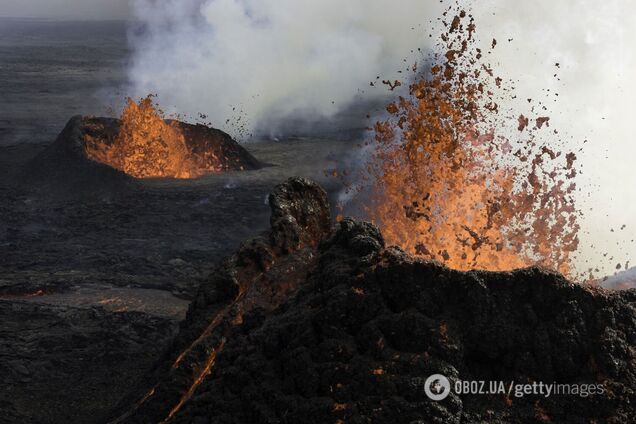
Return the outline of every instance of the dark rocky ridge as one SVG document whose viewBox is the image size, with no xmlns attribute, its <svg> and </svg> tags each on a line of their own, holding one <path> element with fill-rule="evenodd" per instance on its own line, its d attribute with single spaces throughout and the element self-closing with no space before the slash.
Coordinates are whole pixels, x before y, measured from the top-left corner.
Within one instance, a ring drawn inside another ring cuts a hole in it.
<svg viewBox="0 0 636 424">
<path fill-rule="evenodd" d="M 85 195 L 109 195 L 114 194 L 126 188 L 134 180 L 122 172 L 104 164 L 98 163 L 91 160 L 86 155 L 84 135 L 85 129 L 83 116 L 76 116 L 71 118 L 52 144 L 25 165 L 21 178 L 24 186 L 31 190 L 46 192 L 56 197 L 61 196 L 65 197 L 76 194 Z M 117 121 L 113 119 L 104 119 L 104 126 L 116 132 Z"/>
<path fill-rule="evenodd" d="M 261 168 L 263 165 L 257 159 L 226 133 L 215 128 L 200 124 L 190 124 L 179 121 L 178 125 L 184 135 L 187 146 L 191 151 L 194 157 L 202 157 L 210 153 L 214 153 L 214 155 L 222 160 L 222 166 L 224 171 L 240 170 L 253 170 Z"/>
<path fill-rule="evenodd" d="M 293 179 L 278 187 L 269 200 L 272 207 L 272 231 L 244 244 L 239 251 L 220 265 L 199 291 L 171 351 L 160 362 L 145 384 L 136 388 L 113 416 L 120 416 L 115 422 L 140 423 L 307 423 L 348 422 L 357 423 L 594 422 L 631 423 L 636 417 L 636 290 L 612 292 L 572 284 L 559 275 L 536 268 L 504 273 L 456 271 L 411 257 L 397 248 L 385 248 L 381 233 L 372 225 L 345 219 L 329 234 L 328 206 L 322 189 L 305 180 Z M 439 403 L 427 399 L 421 382 L 435 372 L 456 380 L 501 380 L 519 383 L 603 383 L 606 393 L 585 398 L 577 396 L 460 396 L 453 394 Z"/>
<path fill-rule="evenodd" d="M 76 116 L 71 118 L 54 142 L 27 164 L 21 177 L 30 187 L 34 186 L 44 190 L 53 190 L 54 194 L 65 195 L 70 192 L 77 194 L 115 194 L 134 182 L 133 178 L 118 170 L 104 164 L 91 160 L 86 153 L 86 135 L 109 145 L 114 141 L 119 130 L 120 120 L 111 118 L 104 118 Z M 210 154 L 222 160 L 220 165 L 224 171 L 247 170 L 259 169 L 262 165 L 259 161 L 227 134 L 219 130 L 199 124 L 195 125 L 179 122 L 178 126 L 182 130 L 188 148 L 194 161 L 204 163 Z"/>
</svg>

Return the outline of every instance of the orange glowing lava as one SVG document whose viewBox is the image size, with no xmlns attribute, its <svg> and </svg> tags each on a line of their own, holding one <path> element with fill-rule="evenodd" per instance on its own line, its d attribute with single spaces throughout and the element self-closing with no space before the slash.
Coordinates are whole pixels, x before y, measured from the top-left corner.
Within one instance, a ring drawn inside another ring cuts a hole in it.
<svg viewBox="0 0 636 424">
<path fill-rule="evenodd" d="M 204 380 L 207 375 L 211 372 L 215 364 L 217 355 L 223 350 L 226 342 L 226 338 L 223 338 L 220 343 L 208 356 L 205 362 L 201 368 L 197 373 L 193 382 L 185 394 L 184 393 L 177 404 L 171 410 L 165 420 L 161 421 L 161 424 L 167 423 L 174 415 L 180 411 L 183 406 L 192 396 L 198 387 Z"/>
<path fill-rule="evenodd" d="M 185 179 L 198 177 L 207 172 L 212 172 L 216 170 L 216 158 L 205 157 L 207 163 L 203 166 L 193 157 L 178 122 L 165 120 L 162 112 L 153 104 L 152 97 L 148 96 L 137 103 L 129 98 L 121 116 L 118 134 L 111 143 L 106 143 L 102 140 L 86 135 L 86 152 L 89 159 L 109 165 L 137 178 L 147 178 L 168 177 Z"/>
<path fill-rule="evenodd" d="M 494 76 L 492 68 L 480 60 L 484 54 L 474 42 L 475 23 L 471 16 L 460 10 L 446 26 L 439 42 L 442 52 L 433 57 L 434 64 L 425 78 L 416 73 L 416 81 L 410 85 L 409 93 L 386 107 L 391 118 L 374 124 L 375 137 L 371 157 L 358 182 L 349 187 L 357 192 L 353 202 L 344 207 L 356 208 L 381 227 L 387 241 L 415 254 L 442 262 L 455 269 L 507 270 L 537 264 L 568 273 L 570 268 L 570 254 L 577 249 L 578 215 L 571 196 L 576 184 L 568 181 L 576 175 L 574 154 L 564 154 L 539 139 L 538 131 L 549 131 L 549 118 L 537 116 L 532 120 L 522 115 L 514 119 L 514 133 L 500 131 L 503 118 L 498 101 L 505 91 L 509 96 L 511 89 L 504 90 L 502 80 Z"/>
</svg>

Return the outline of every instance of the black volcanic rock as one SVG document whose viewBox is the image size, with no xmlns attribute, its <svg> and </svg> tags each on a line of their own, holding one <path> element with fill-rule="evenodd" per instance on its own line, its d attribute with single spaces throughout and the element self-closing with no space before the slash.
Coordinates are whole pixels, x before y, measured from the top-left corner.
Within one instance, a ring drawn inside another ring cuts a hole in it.
<svg viewBox="0 0 636 424">
<path fill-rule="evenodd" d="M 244 331 L 250 328 L 258 328 L 266 317 L 294 295 L 305 279 L 307 270 L 313 268 L 319 242 L 328 236 L 330 229 L 330 216 L 326 192 L 315 183 L 301 178 L 294 178 L 277 187 L 268 199 L 272 210 L 272 225 L 277 229 L 245 242 L 235 254 L 229 257 L 220 264 L 201 287 L 189 310 L 172 350 L 159 363 L 156 371 L 148 379 L 148 384 L 138 388 L 141 396 L 135 390 L 117 411 L 115 422 L 159 422 L 169 416 L 173 408 L 180 404 L 196 384 L 197 380 L 203 381 L 212 367 L 216 352 L 220 352 L 231 335 L 240 327 Z"/>
<path fill-rule="evenodd" d="M 297 250 L 302 246 L 315 244 L 323 238 L 330 230 L 330 211 L 326 193 L 322 188 L 305 180 L 297 178 L 291 179 L 285 184 L 278 185 L 269 197 L 270 206 L 272 211 L 270 221 L 272 229 L 270 236 L 272 245 L 281 248 L 285 253 Z"/>
<path fill-rule="evenodd" d="M 263 165 L 252 155 L 244 148 L 226 133 L 215 128 L 200 124 L 190 124 L 182 122 L 178 122 L 178 126 L 183 133 L 188 147 L 194 157 L 202 157 L 206 155 L 212 154 L 221 161 L 221 164 L 224 171 L 230 171 L 253 170 L 261 168 Z"/>
<path fill-rule="evenodd" d="M 271 198 L 273 227 L 270 233 L 249 242 L 224 262 L 201 288 L 171 352 L 162 359 L 144 387 L 137 387 L 118 411 L 115 422 L 138 423 L 294 423 L 581 423 L 586 422 L 633 423 L 636 417 L 636 290 L 613 292 L 573 284 L 558 274 L 535 268 L 502 273 L 454 271 L 432 262 L 421 261 L 394 247 L 385 248 L 381 233 L 371 224 L 344 219 L 327 235 L 327 206 L 320 189 L 309 181 L 294 179 L 277 188 Z M 429 400 L 424 391 L 425 378 L 438 373 L 449 377 L 452 385 L 459 380 L 503 381 L 508 384 L 601 384 L 605 394 L 543 396 L 506 394 L 460 395 L 453 392 L 440 402 Z"/>
<path fill-rule="evenodd" d="M 100 307 L 84 308 L 49 305 L 9 299 L 0 299 L 0 373 L 2 384 L 0 391 L 0 423 L 22 424 L 67 423 L 95 424 L 105 422 L 109 412 L 120 399 L 124 391 L 148 372 L 165 344 L 176 332 L 178 327 L 175 321 L 138 312 L 111 313 Z"/>
<path fill-rule="evenodd" d="M 92 161 L 86 155 L 84 135 L 86 131 L 85 118 L 81 116 L 73 116 L 53 143 L 29 162 L 22 173 L 22 182 L 35 189 L 39 189 L 54 195 L 66 197 L 73 194 L 112 194 L 118 192 L 131 183 L 132 179 L 124 173 L 107 165 Z M 118 121 L 114 119 L 103 118 L 103 133 L 115 136 L 118 130 Z"/>
</svg>

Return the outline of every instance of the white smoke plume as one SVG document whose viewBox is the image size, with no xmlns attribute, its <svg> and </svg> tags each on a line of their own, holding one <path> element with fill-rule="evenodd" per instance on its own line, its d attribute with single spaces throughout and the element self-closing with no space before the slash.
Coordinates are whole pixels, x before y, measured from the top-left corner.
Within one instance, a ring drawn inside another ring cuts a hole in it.
<svg viewBox="0 0 636 424">
<path fill-rule="evenodd" d="M 636 256 L 636 176 L 633 164 L 636 151 L 633 128 L 636 92 L 636 3 L 630 0 L 584 0 L 570 1 L 536 0 L 524 2 L 505 0 L 480 0 L 472 2 L 478 33 L 486 46 L 493 37 L 499 41 L 489 60 L 502 77 L 514 80 L 518 100 L 505 106 L 520 111 L 528 107 L 527 98 L 543 101 L 548 110 L 537 110 L 549 115 L 551 128 L 559 131 L 558 137 L 568 141 L 569 149 L 577 154 L 581 172 L 577 178 L 578 192 L 577 203 L 583 214 L 577 267 L 581 272 L 591 268 L 598 277 L 614 273 L 619 266 L 623 270 L 627 261 L 635 262 Z"/>
<path fill-rule="evenodd" d="M 141 28 L 132 37 L 134 53 L 130 78 L 135 96 L 155 93 L 167 112 L 176 112 L 192 116 L 200 113 L 207 114 L 213 125 L 223 127 L 227 119 L 235 120 L 238 114 L 247 117 L 249 130 L 256 128 L 271 130 L 283 118 L 300 114 L 317 118 L 331 116 L 348 105 L 361 90 L 370 88 L 368 83 L 380 76 L 384 78 L 397 77 L 396 70 L 405 68 L 402 60 L 413 55 L 411 51 L 424 46 L 429 41 L 425 29 L 429 16 L 438 16 L 441 4 L 418 0 L 187 0 L 136 0 L 133 4 L 134 14 Z"/>
</svg>

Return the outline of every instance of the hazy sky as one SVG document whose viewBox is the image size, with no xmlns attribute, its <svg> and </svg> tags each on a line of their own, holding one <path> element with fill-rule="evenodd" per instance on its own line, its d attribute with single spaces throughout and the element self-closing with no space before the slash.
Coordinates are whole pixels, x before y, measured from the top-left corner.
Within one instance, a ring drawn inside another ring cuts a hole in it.
<svg viewBox="0 0 636 424">
<path fill-rule="evenodd" d="M 0 0 L 0 17 L 29 17 L 63 19 L 126 19 L 129 15 L 128 4 L 129 0 Z"/>
</svg>

